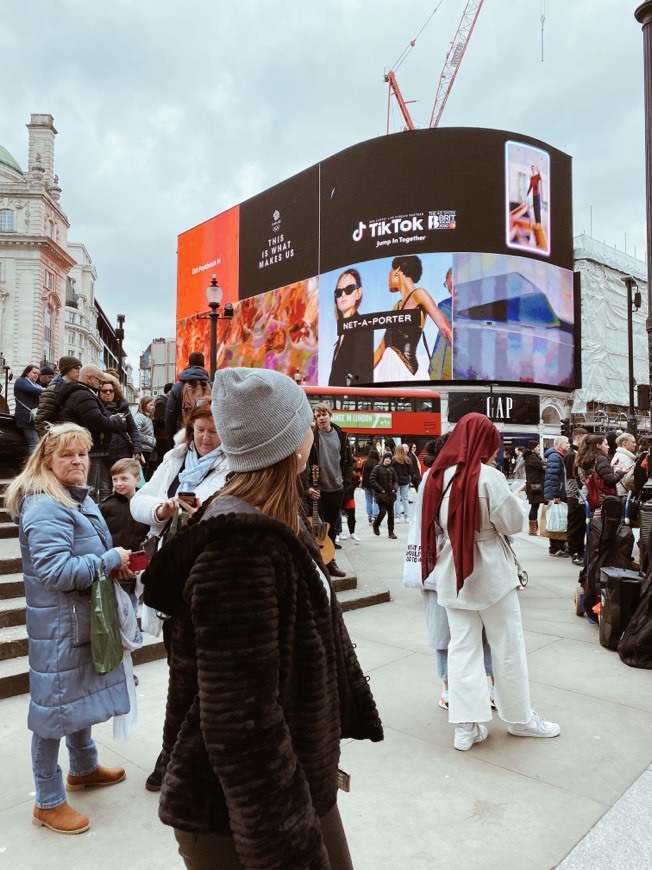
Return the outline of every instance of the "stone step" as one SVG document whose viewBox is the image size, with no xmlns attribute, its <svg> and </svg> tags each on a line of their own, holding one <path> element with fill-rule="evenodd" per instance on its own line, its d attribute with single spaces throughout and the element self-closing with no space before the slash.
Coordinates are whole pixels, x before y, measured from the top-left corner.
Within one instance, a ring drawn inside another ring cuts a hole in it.
<svg viewBox="0 0 652 870">
<path fill-rule="evenodd" d="M 28 645 L 26 626 L 22 625 L 13 625 L 0 628 L 0 661 L 27 655 Z"/>
<path fill-rule="evenodd" d="M 8 511 L 1 507 L 0 508 L 0 522 L 5 523 L 13 522 L 12 521 Z M 0 496 L 0 502 L 2 500 Z"/>
<path fill-rule="evenodd" d="M 0 573 L 0 604 L 3 600 L 24 596 L 24 587 L 23 576 L 21 572 L 11 573 Z"/>
<path fill-rule="evenodd" d="M 0 575 L 11 575 L 22 572 L 22 560 L 19 555 L 9 557 L 4 557 L 0 556 Z M 0 539 L 0 544 L 8 542 Z"/>
<path fill-rule="evenodd" d="M 363 608 L 370 607 L 375 605 L 389 602 L 391 598 L 389 590 L 372 591 L 357 589 L 350 589 L 336 595 L 343 612 Z"/>
<path fill-rule="evenodd" d="M 357 586 L 357 578 L 352 575 L 347 575 L 346 577 L 340 578 L 331 577 L 331 583 L 332 587 L 338 595 L 345 590 L 355 589 Z"/>
<path fill-rule="evenodd" d="M 0 699 L 6 698 L 25 693 L 29 691 L 28 664 L 27 654 L 21 656 L 0 661 Z M 143 646 L 132 654 L 134 665 L 144 664 L 151 661 L 164 658 L 166 654 L 162 639 L 143 634 L 144 641 Z"/>
<path fill-rule="evenodd" d="M 23 595 L 18 597 L 0 599 L 0 628 L 11 627 L 19 625 L 25 625 L 26 617 L 26 603 Z"/>
<path fill-rule="evenodd" d="M 8 521 L 10 522 L 0 522 L 0 539 L 18 538 L 18 527 L 14 522 Z"/>
</svg>

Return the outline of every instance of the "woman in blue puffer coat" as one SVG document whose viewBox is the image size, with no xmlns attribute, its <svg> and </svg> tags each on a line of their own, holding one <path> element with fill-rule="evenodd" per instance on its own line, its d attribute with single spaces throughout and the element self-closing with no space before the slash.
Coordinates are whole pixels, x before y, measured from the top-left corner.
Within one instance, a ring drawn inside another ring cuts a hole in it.
<svg viewBox="0 0 652 870">
<path fill-rule="evenodd" d="M 87 430 L 71 422 L 51 427 L 35 449 L 21 474 L 10 484 L 5 497 L 6 508 L 19 520 L 19 533 L 27 609 L 26 620 L 29 643 L 29 669 L 30 701 L 27 726 L 32 733 L 32 761 L 35 783 L 33 823 L 63 834 L 78 834 L 88 829 L 90 820 L 67 804 L 62 772 L 58 764 L 59 743 L 65 737 L 70 759 L 70 772 L 67 778 L 68 791 L 111 785 L 125 779 L 125 769 L 99 767 L 96 747 L 91 735 L 91 726 L 130 710 L 123 663 L 106 675 L 96 675 L 91 657 L 90 634 L 90 587 L 101 562 L 106 572 L 126 570 L 130 551 L 112 545 L 110 533 L 95 503 L 88 496 L 87 478 L 91 437 Z"/>
</svg>

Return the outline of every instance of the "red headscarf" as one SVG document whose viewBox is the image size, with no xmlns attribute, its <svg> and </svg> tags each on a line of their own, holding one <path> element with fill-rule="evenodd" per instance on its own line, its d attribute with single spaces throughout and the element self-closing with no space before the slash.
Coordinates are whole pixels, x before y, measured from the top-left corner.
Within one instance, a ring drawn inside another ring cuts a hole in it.
<svg viewBox="0 0 652 870">
<path fill-rule="evenodd" d="M 422 581 L 426 579 L 433 570 L 437 560 L 434 520 L 438 515 L 443 496 L 443 481 L 445 468 L 457 466 L 450 492 L 447 529 L 452 548 L 457 581 L 457 592 L 461 590 L 465 580 L 473 572 L 473 531 L 478 530 L 479 513 L 478 481 L 482 464 L 486 462 L 499 447 L 500 437 L 496 427 L 486 416 L 476 413 L 471 413 L 461 418 L 433 465 L 426 481 L 422 506 Z"/>
</svg>

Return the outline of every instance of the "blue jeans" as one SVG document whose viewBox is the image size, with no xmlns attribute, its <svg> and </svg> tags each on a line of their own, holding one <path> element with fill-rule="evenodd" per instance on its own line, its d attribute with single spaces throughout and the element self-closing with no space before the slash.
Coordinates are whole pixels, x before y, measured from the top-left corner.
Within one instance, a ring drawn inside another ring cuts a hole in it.
<svg viewBox="0 0 652 870">
<path fill-rule="evenodd" d="M 33 426 L 27 426 L 23 427 L 18 427 L 28 446 L 28 453 L 31 454 L 36 448 L 40 439 L 38 434 Z"/>
<path fill-rule="evenodd" d="M 43 738 L 33 732 L 31 750 L 33 771 L 35 783 L 35 803 L 38 808 L 49 809 L 58 806 L 66 801 L 66 792 L 64 786 L 62 770 L 58 763 L 60 739 Z M 97 748 L 91 736 L 90 727 L 68 735 L 65 739 L 69 754 L 70 773 L 79 776 L 93 772 L 98 766 Z"/>
<path fill-rule="evenodd" d="M 397 496 L 394 506 L 395 517 L 396 519 L 400 518 L 402 508 L 405 518 L 409 518 L 409 484 L 398 487 Z"/>
<path fill-rule="evenodd" d="M 377 518 L 378 512 L 378 505 L 376 501 L 374 491 L 368 487 L 364 489 L 366 500 L 366 506 L 368 518 L 373 519 Z"/>
</svg>

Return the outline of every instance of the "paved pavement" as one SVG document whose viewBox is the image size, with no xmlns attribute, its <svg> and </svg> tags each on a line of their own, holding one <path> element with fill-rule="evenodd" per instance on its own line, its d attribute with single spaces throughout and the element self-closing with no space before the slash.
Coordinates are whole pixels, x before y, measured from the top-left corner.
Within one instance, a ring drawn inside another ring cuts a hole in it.
<svg viewBox="0 0 652 870">
<path fill-rule="evenodd" d="M 374 537 L 365 519 L 359 523 L 360 545 L 347 541 L 337 559 L 351 562 L 364 585 L 391 588 L 393 602 L 347 613 L 346 620 L 383 717 L 386 737 L 382 744 L 348 741 L 342 747 L 342 765 L 352 774 L 352 789 L 339 802 L 357 870 L 547 870 L 558 867 L 568 870 L 648 870 L 652 864 L 652 673 L 623 666 L 616 654 L 599 647 L 596 628 L 574 615 L 572 599 L 577 570 L 567 561 L 549 558 L 546 540 L 520 535 L 515 546 L 531 580 L 521 594 L 533 703 L 544 716 L 561 724 L 561 736 L 550 740 L 513 738 L 497 716 L 489 725 L 490 739 L 462 754 L 452 749 L 453 729 L 437 702 L 439 688 L 432 651 L 428 649 L 419 591 L 402 589 L 401 568 L 407 525 L 397 526 L 398 542 Z M 73 805 L 91 816 L 91 831 L 76 837 L 64 837 L 30 825 L 33 797 L 28 734 L 26 727 L 27 695 L 0 701 L 0 870 L 33 870 L 43 862 L 49 869 L 132 866 L 152 870 L 181 866 L 171 832 L 157 820 L 157 797 L 143 788 L 159 748 L 166 689 L 166 663 L 155 662 L 139 667 L 139 721 L 129 743 L 113 743 L 110 722 L 94 728 L 104 764 L 124 763 L 129 774 L 126 782 L 114 788 L 75 795 Z"/>
</svg>

